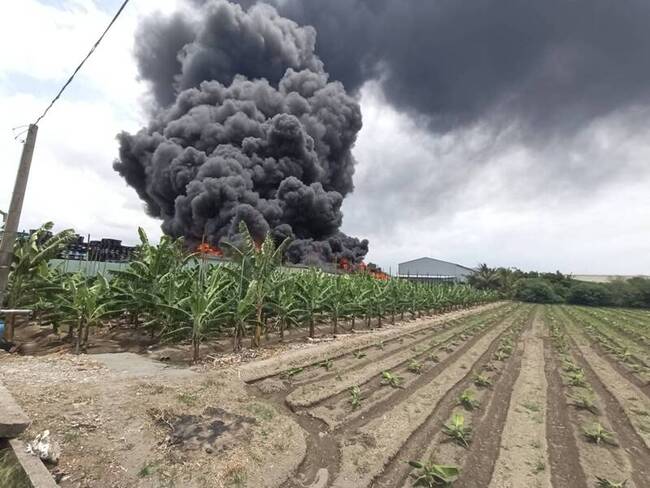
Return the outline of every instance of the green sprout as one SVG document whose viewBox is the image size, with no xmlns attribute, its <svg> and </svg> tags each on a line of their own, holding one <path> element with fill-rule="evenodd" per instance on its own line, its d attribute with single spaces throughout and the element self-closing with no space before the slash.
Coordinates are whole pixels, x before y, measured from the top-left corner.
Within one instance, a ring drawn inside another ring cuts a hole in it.
<svg viewBox="0 0 650 488">
<path fill-rule="evenodd" d="M 421 362 L 420 362 L 415 359 L 411 359 L 409 362 L 407 369 L 411 372 L 413 373 L 420 374 L 423 366 Z"/>
<path fill-rule="evenodd" d="M 467 410 L 474 410 L 480 406 L 480 401 L 476 399 L 474 393 L 470 390 L 466 390 L 459 396 L 459 404 L 463 406 Z"/>
<path fill-rule="evenodd" d="M 319 364 L 320 367 L 325 368 L 328 372 L 333 366 L 333 361 L 330 359 L 326 359 L 320 363 Z"/>
<path fill-rule="evenodd" d="M 359 386 L 356 385 L 351 387 L 349 391 L 350 391 L 351 398 L 350 402 L 352 406 L 353 409 L 355 410 L 361 406 L 361 391 Z"/>
<path fill-rule="evenodd" d="M 583 394 L 579 394 L 579 395 L 571 397 L 570 396 L 571 400 L 570 404 L 580 410 L 586 410 L 590 412 L 595 415 L 599 415 L 599 410 L 597 405 L 596 405 L 593 397 L 589 395 Z"/>
<path fill-rule="evenodd" d="M 409 461 L 410 466 L 417 469 L 417 473 L 409 475 L 414 479 L 413 486 L 429 488 L 450 486 L 457 478 L 459 474 L 459 468 L 455 466 L 441 465 L 430 463 L 424 463 L 416 461 Z"/>
<path fill-rule="evenodd" d="M 491 380 L 487 375 L 479 373 L 474 378 L 474 384 L 478 387 L 488 387 L 492 385 L 492 381 Z"/>
<path fill-rule="evenodd" d="M 606 430 L 600 423 L 596 422 L 589 427 L 583 428 L 583 432 L 586 438 L 590 441 L 598 445 L 604 443 L 615 446 L 617 445 L 612 433 Z"/>
<path fill-rule="evenodd" d="M 297 368 L 292 368 L 288 370 L 284 373 L 285 378 L 289 379 L 303 372 L 305 368 L 299 367 L 295 367 Z"/>
<path fill-rule="evenodd" d="M 389 371 L 383 371 L 381 374 L 382 378 L 381 385 L 389 385 L 394 388 L 399 388 L 403 379 L 399 376 L 394 374 Z"/>
<path fill-rule="evenodd" d="M 465 426 L 463 414 L 456 413 L 452 416 L 451 423 L 443 426 L 443 433 L 449 436 L 454 441 L 464 447 L 469 447 L 469 444 L 471 436 L 471 427 Z"/>
</svg>

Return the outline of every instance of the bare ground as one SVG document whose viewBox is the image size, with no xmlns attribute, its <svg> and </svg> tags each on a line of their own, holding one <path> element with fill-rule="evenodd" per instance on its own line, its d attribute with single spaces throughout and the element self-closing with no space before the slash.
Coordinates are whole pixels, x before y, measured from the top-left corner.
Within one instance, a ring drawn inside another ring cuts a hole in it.
<svg viewBox="0 0 650 488">
<path fill-rule="evenodd" d="M 580 328 L 558 309 L 501 303 L 337 337 L 326 336 L 314 343 L 303 339 L 237 355 L 213 353 L 209 361 L 191 368 L 174 366 L 131 353 L 79 356 L 62 353 L 36 357 L 0 356 L 0 378 L 33 420 L 25 439 L 47 428 L 62 445 L 61 462 L 53 470 L 63 487 L 181 487 L 386 488 L 410 486 L 415 471 L 406 464 L 411 460 L 457 465 L 462 471 L 455 485 L 465 488 L 592 487 L 598 475 L 627 483 L 630 488 L 650 488 L 648 435 L 650 411 L 646 395 L 590 343 Z M 572 399 L 578 391 L 566 381 L 565 357 L 571 357 L 585 372 L 589 392 L 600 407 L 598 415 L 573 407 Z M 454 413 L 461 413 L 473 431 L 468 444 L 454 443 L 442 430 Z M 616 438 L 617 446 L 589 443 L 582 428 L 596 420 Z M 559 353 L 548 337 L 550 322 L 560 323 L 568 338 L 569 352 Z M 458 396 L 470 389 L 478 403 L 476 409 L 462 409 Z M 381 375 L 385 370 L 401 379 L 391 387 Z M 358 387 L 358 404 L 353 406 L 351 388 Z M 478 374 L 489 380 L 487 385 L 476 385 Z M 506 344 L 512 345 L 510 354 L 500 354 Z"/>
</svg>

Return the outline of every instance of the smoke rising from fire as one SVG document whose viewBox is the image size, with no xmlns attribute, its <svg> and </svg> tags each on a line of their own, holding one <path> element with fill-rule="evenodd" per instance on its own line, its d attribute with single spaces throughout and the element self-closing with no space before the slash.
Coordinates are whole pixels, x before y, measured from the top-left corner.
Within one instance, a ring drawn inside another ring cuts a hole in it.
<svg viewBox="0 0 650 488">
<path fill-rule="evenodd" d="M 236 240 L 239 222 L 244 220 L 257 240 L 270 231 L 278 239 L 293 238 L 286 254 L 291 262 L 331 262 L 343 258 L 358 263 L 368 251 L 368 243 L 340 233 L 342 199 L 353 190 L 354 159 L 351 150 L 361 126 L 361 111 L 355 99 L 347 95 L 341 82 L 331 81 L 314 51 L 316 32 L 279 15 L 273 7 L 258 4 L 247 9 L 221 0 L 191 4 L 171 17 L 155 16 L 144 21 L 137 35 L 135 50 L 141 77 L 151 83 L 151 121 L 136 134 L 122 133 L 118 136 L 120 150 L 114 168 L 137 192 L 152 216 L 162 219 L 162 231 L 173 236 L 184 236 L 191 246 L 204 240 L 216 247 L 223 240 Z"/>
</svg>

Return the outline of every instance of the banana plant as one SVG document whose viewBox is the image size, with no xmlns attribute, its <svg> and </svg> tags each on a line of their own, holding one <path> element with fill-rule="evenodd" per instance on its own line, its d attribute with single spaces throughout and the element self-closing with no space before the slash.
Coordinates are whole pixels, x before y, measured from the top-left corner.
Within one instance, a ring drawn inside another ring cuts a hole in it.
<svg viewBox="0 0 650 488">
<path fill-rule="evenodd" d="M 5 297 L 5 305 L 9 308 L 33 304 L 38 298 L 36 291 L 37 287 L 46 285 L 51 271 L 48 267 L 48 262 L 64 249 L 73 237 L 74 233 L 71 229 L 67 229 L 50 236 L 54 224 L 48 221 L 35 231 L 27 239 L 17 239 L 14 244 L 12 261 L 10 267 L 8 286 L 8 291 Z"/>
<path fill-rule="evenodd" d="M 263 317 L 263 311 L 272 294 L 273 273 L 281 265 L 284 250 L 289 241 L 285 239 L 282 243 L 276 246 L 273 238 L 269 232 L 260 246 L 257 244 L 245 223 L 241 221 L 238 228 L 241 238 L 241 242 L 238 246 L 228 242 L 223 244 L 229 249 L 229 253 L 234 262 L 238 265 L 238 273 L 241 284 L 241 297 L 254 305 L 255 310 L 254 319 L 255 330 L 252 342 L 252 347 L 260 347 L 262 330 L 264 324 Z"/>
<path fill-rule="evenodd" d="M 330 291 L 333 285 L 325 279 L 323 272 L 312 268 L 308 272 L 303 274 L 297 282 L 297 287 L 296 296 L 299 301 L 300 305 L 306 316 L 305 318 L 309 327 L 309 337 L 313 338 L 315 334 L 315 323 L 317 315 L 323 311 Z"/>
<path fill-rule="evenodd" d="M 228 290 L 232 283 L 228 276 L 222 273 L 213 273 L 207 277 L 204 269 L 199 268 L 197 277 L 191 281 L 189 294 L 180 299 L 176 305 L 161 304 L 162 306 L 177 316 L 180 323 L 185 324 L 173 332 L 177 332 L 186 330 L 190 332 L 193 352 L 193 362 L 198 362 L 200 358 L 200 345 L 207 335 L 219 333 L 222 327 L 229 319 L 231 312 L 231 304 L 228 298 Z"/>
<path fill-rule="evenodd" d="M 75 353 L 78 354 L 87 348 L 90 328 L 101 324 L 108 316 L 116 313 L 115 304 L 111 298 L 109 281 L 101 273 L 92 279 L 80 274 L 66 276 L 57 306 L 63 316 L 62 321 L 69 324 L 71 333 L 75 338 Z"/>
</svg>

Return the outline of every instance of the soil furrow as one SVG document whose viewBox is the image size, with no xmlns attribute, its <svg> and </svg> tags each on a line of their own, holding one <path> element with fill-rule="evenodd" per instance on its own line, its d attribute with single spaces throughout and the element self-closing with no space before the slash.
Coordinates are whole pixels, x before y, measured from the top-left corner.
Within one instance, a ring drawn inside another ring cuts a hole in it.
<svg viewBox="0 0 650 488">
<path fill-rule="evenodd" d="M 409 397 L 409 401 L 401 403 L 388 412 L 382 418 L 377 418 L 354 432 L 349 438 L 344 439 L 339 443 L 341 454 L 340 470 L 333 484 L 333 488 L 366 487 L 383 471 L 385 466 L 399 451 L 401 447 L 416 430 L 421 427 L 435 409 L 446 393 L 469 374 L 471 365 L 477 362 L 489 349 L 491 345 L 510 324 L 500 324 L 482 337 L 475 344 L 430 382 L 422 387 Z"/>
<path fill-rule="evenodd" d="M 647 420 L 650 409 L 650 403 L 639 390 L 636 386 L 610 366 L 608 362 L 598 355 L 585 343 L 585 339 L 578 336 L 574 330 L 568 329 L 569 337 L 578 357 L 588 374 L 592 374 L 597 381 L 595 386 L 606 399 L 608 407 L 619 424 L 621 429 L 631 436 L 630 443 L 643 445 L 643 449 L 639 449 L 638 454 L 645 458 L 650 467 L 650 424 Z M 636 438 L 641 442 L 635 442 Z"/>
<path fill-rule="evenodd" d="M 554 316 L 549 316 L 557 361 L 562 364 L 561 373 L 563 384 L 564 403 L 571 423 L 572 431 L 576 444 L 580 465 L 589 485 L 596 484 L 598 475 L 613 482 L 630 481 L 627 486 L 634 487 L 638 486 L 632 479 L 634 471 L 629 455 L 625 450 L 618 447 L 616 441 L 618 435 L 611 421 L 611 414 L 605 407 L 606 399 L 601 396 L 597 387 L 598 381 L 592 373 L 585 368 L 577 350 L 566 333 L 566 327 Z M 596 434 L 597 429 L 601 434 Z"/>
<path fill-rule="evenodd" d="M 488 332 L 489 327 L 485 327 L 470 337 L 459 347 L 451 352 L 447 353 L 439 349 L 467 331 L 465 328 L 445 339 L 440 337 L 437 345 L 433 348 L 441 359 L 438 363 L 418 374 L 408 372 L 406 364 L 413 358 L 422 362 L 429 353 L 430 349 L 422 353 L 407 357 L 397 366 L 392 368 L 392 372 L 401 375 L 408 375 L 402 384 L 400 390 L 381 385 L 381 380 L 378 374 L 374 374 L 366 383 L 358 384 L 366 390 L 371 389 L 370 398 L 364 398 L 362 407 L 354 412 L 347 409 L 349 396 L 347 391 L 327 400 L 338 400 L 342 406 L 339 410 L 334 409 L 335 405 L 320 405 L 309 410 L 311 415 L 324 421 L 333 429 L 337 428 L 343 425 L 348 429 L 361 426 L 400 402 L 414 390 L 420 386 L 427 383 L 442 371 L 452 362 L 479 340 L 482 336 Z M 512 315 L 508 322 L 513 321 L 517 315 Z"/>
<path fill-rule="evenodd" d="M 357 385 L 363 385 L 384 371 L 392 370 L 409 361 L 414 356 L 409 346 L 405 351 L 368 364 L 367 367 L 353 370 L 344 377 L 335 377 L 329 380 L 316 382 L 300 386 L 287 395 L 286 400 L 292 409 L 305 408 L 313 406 L 338 394 L 345 392 L 351 387 Z M 431 338 L 434 340 L 444 342 L 451 339 L 471 327 L 471 326 L 462 327 L 459 331 L 453 329 Z M 440 346 L 437 344 L 428 348 L 429 350 Z"/>
<path fill-rule="evenodd" d="M 547 442 L 545 433 L 546 415 L 547 382 L 544 373 L 543 323 L 539 316 L 539 309 L 536 309 L 531 328 L 527 329 L 522 337 L 524 351 L 521 361 L 519 376 L 513 386 L 504 429 L 501 434 L 501 445 L 489 485 L 493 488 L 516 488 L 524 486 L 535 486 L 541 488 L 551 487 L 549 472 L 546 468 L 548 464 Z M 486 486 L 483 484 L 474 484 L 470 486 Z"/>
<path fill-rule="evenodd" d="M 330 360 L 336 359 L 336 366 L 330 373 L 320 368 L 313 367 L 313 371 L 306 374 L 302 374 L 291 383 L 297 388 L 318 381 L 323 381 L 337 377 L 355 370 L 360 370 L 369 365 L 394 356 L 398 353 L 411 350 L 433 334 L 434 339 L 447 332 L 454 331 L 453 337 L 458 336 L 468 329 L 483 321 L 490 323 L 496 323 L 510 312 L 511 308 L 499 312 L 489 311 L 443 323 L 434 325 L 428 328 L 404 334 L 389 340 L 381 341 L 359 349 L 354 352 L 366 354 L 367 359 L 359 359 L 348 353 L 335 358 L 330 358 Z M 405 338 L 409 339 L 406 343 Z"/>
<path fill-rule="evenodd" d="M 396 456 L 387 465 L 380 478 L 372 487 L 382 487 L 409 486 L 408 475 L 411 469 L 403 460 L 432 459 L 436 462 L 467 464 L 463 458 L 469 458 L 474 451 L 482 449 L 481 444 L 483 437 L 477 434 L 482 429 L 493 434 L 497 425 L 503 427 L 503 421 L 497 424 L 497 414 L 504 405 L 494 407 L 504 399 L 506 407 L 511 389 L 518 372 L 521 350 L 515 349 L 514 353 L 505 364 L 493 388 L 481 390 L 477 396 L 481 403 L 481 407 L 471 412 L 464 412 L 464 416 L 471 419 L 474 440 L 469 447 L 469 451 L 449 442 L 449 438 L 441 432 L 441 427 L 458 407 L 458 399 L 461 393 L 472 385 L 473 378 L 467 376 L 446 393 L 436 409 L 423 425 L 409 438 L 400 451 L 399 460 Z M 492 343 L 487 351 L 470 369 L 474 372 L 481 371 L 492 359 L 503 338 L 512 332 L 517 336 L 521 328 L 518 323 L 511 326 L 518 330 L 507 329 Z M 480 481 L 485 465 L 481 466 L 475 474 L 467 476 L 463 468 L 457 486 L 469 486 L 473 479 L 478 476 L 477 486 L 485 487 L 490 475 L 493 461 L 489 463 L 487 480 Z M 527 326 L 530 321 L 530 311 L 524 319 Z M 483 460 L 482 455 L 476 458 Z"/>
<path fill-rule="evenodd" d="M 559 366 L 555 359 L 549 338 L 545 342 L 545 369 L 548 385 L 547 408 L 547 438 L 552 486 L 557 487 L 587 488 L 586 476 L 581 466 L 578 454 L 578 450 L 564 396 L 563 385 L 559 370 Z"/>
<path fill-rule="evenodd" d="M 595 341 L 589 335 L 584 335 L 584 339 L 588 342 L 591 348 L 596 351 L 597 355 L 605 360 L 621 375 L 627 378 L 648 398 L 650 398 L 650 383 L 640 378 L 632 371 L 622 364 Z M 576 319 L 572 314 L 568 313 L 566 309 L 562 308 L 562 311 L 565 317 L 573 323 L 575 323 Z"/>
<path fill-rule="evenodd" d="M 468 309 L 452 312 L 443 316 L 417 320 L 412 322 L 389 327 L 379 331 L 368 332 L 348 337 L 344 340 L 325 343 L 315 351 L 310 348 L 301 348 L 284 353 L 281 359 L 274 358 L 248 363 L 240 368 L 241 379 L 250 385 L 275 376 L 281 375 L 291 368 L 300 367 L 316 366 L 324 360 L 342 357 L 356 350 L 372 347 L 381 341 L 389 342 L 394 339 L 399 339 L 406 335 L 433 328 L 445 322 L 468 319 L 480 314 L 506 310 L 513 305 L 503 302 L 499 302 Z"/>
</svg>

